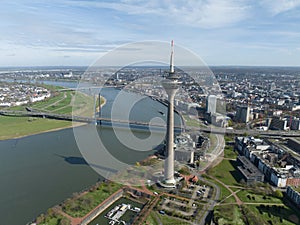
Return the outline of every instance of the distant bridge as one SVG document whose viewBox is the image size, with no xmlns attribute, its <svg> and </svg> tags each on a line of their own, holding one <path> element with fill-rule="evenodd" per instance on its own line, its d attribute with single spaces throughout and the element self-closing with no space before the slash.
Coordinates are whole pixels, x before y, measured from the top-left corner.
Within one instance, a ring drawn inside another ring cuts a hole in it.
<svg viewBox="0 0 300 225">
<path fill-rule="evenodd" d="M 74 91 L 91 90 L 99 90 L 103 88 L 120 88 L 124 86 L 107 85 L 102 85 L 104 86 L 92 86 L 82 87 L 72 88 L 68 88 L 58 89 L 57 91 L 59 92 Z"/>
<path fill-rule="evenodd" d="M 22 116 L 27 117 L 36 117 L 52 119 L 78 122 L 87 123 L 92 123 L 102 125 L 107 125 L 111 126 L 114 125 L 123 127 L 127 127 L 128 124 L 131 128 L 133 127 L 139 129 L 147 127 L 155 128 L 160 130 L 166 128 L 166 124 L 143 122 L 145 121 L 131 121 L 127 120 L 117 119 L 98 117 L 95 118 L 91 117 L 78 116 L 61 114 L 57 114 L 45 112 L 36 111 L 20 111 L 0 110 L 0 115 L 7 116 L 11 116 L 18 117 Z M 300 137 L 300 132 L 269 131 L 247 130 L 240 130 L 220 128 L 200 127 L 182 126 L 184 127 L 178 126 L 173 127 L 176 129 L 191 131 L 200 131 L 208 133 L 223 134 L 228 134 L 243 135 L 245 134 L 254 136 L 256 135 L 276 137 Z"/>
<path fill-rule="evenodd" d="M 150 126 L 156 128 L 154 127 L 161 128 L 165 128 L 166 126 L 165 124 L 153 123 L 146 122 L 142 121 L 131 121 L 127 120 L 117 119 L 98 117 L 88 117 L 71 115 L 61 114 L 57 114 L 45 112 L 35 111 L 18 111 L 0 110 L 0 115 L 6 116 L 23 117 L 36 117 L 52 119 L 78 122 L 87 123 L 96 123 L 100 125 L 103 123 L 108 124 L 122 124 L 124 125 L 129 124 L 130 126 L 134 125 L 135 126 L 146 127 Z M 175 129 L 181 129 L 183 128 L 178 126 L 176 127 L 175 125 Z"/>
</svg>

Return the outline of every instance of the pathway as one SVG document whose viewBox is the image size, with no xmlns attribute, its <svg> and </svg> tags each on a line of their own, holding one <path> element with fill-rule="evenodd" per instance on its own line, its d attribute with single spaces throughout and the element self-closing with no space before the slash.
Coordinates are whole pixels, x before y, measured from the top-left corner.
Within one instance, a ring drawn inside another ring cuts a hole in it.
<svg viewBox="0 0 300 225">
<path fill-rule="evenodd" d="M 218 205 L 222 204 L 223 201 L 224 203 L 224 201 L 234 195 L 233 194 L 232 192 L 231 194 L 226 197 L 226 198 L 221 201 L 220 201 Z M 236 194 L 240 191 L 242 190 L 238 190 L 234 192 Z"/>
<path fill-rule="evenodd" d="M 237 204 L 240 205 L 244 204 L 243 203 L 239 198 L 234 191 L 232 191 L 230 187 L 218 179 L 209 175 L 207 176 L 209 177 L 214 180 L 215 180 L 219 183 L 223 185 L 229 192 L 230 190 L 231 195 L 234 196 L 235 199 Z"/>
<path fill-rule="evenodd" d="M 67 97 L 66 93 L 64 93 L 64 96 L 60 99 L 59 99 L 53 103 L 48 105 L 47 105 L 40 110 L 43 110 L 50 111 L 46 109 L 49 108 L 49 107 L 57 105 L 58 103 L 66 99 Z"/>
</svg>

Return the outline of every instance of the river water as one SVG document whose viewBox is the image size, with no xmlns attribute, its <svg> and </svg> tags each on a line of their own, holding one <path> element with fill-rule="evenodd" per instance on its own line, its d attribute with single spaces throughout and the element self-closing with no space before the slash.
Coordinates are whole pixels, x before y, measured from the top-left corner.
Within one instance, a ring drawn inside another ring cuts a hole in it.
<svg viewBox="0 0 300 225">
<path fill-rule="evenodd" d="M 92 185 L 103 178 L 87 165 L 78 148 L 73 133 L 73 129 L 65 129 L 63 130 L 40 134 L 12 140 L 0 141 L 0 225 L 18 225 L 25 224 L 50 207 L 59 203 L 65 199 L 71 196 L 73 192 L 78 192 Z M 143 159 L 153 152 L 152 150 L 135 153 L 127 147 L 122 145 L 116 138 L 112 129 L 108 127 L 98 127 L 98 131 L 101 138 L 105 143 L 106 148 L 114 150 L 111 153 L 126 163 L 133 163 Z M 130 112 L 130 119 L 141 121 L 148 121 L 153 117 L 160 117 L 165 120 L 166 115 L 159 112 L 166 112 L 166 107 L 162 104 L 149 98 L 144 98 L 137 103 Z M 110 114 L 114 100 L 120 90 L 109 88 L 101 92 L 107 100 L 106 104 L 103 108 L 102 116 Z M 77 83 L 57 82 L 46 82 L 44 83 L 60 86 L 69 87 L 75 87 Z M 138 138 L 146 138 L 149 134 L 147 130 L 143 131 L 133 131 Z M 135 99 L 135 94 L 127 93 L 126 100 L 128 104 Z M 176 115 L 176 121 L 180 120 L 178 115 Z M 122 131 L 126 137 L 126 132 Z"/>
</svg>

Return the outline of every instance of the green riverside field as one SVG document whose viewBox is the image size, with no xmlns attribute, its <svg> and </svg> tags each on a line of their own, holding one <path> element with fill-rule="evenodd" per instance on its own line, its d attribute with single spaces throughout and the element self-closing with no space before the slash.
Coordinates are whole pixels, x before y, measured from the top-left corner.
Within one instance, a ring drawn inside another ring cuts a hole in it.
<svg viewBox="0 0 300 225">
<path fill-rule="evenodd" d="M 38 102 L 27 105 L 4 108 L 2 109 L 8 110 L 25 111 L 27 106 L 28 107 L 36 111 L 46 112 L 58 114 L 65 114 L 70 115 L 73 113 L 80 115 L 90 116 L 90 111 L 93 111 L 94 104 L 94 100 L 92 96 L 89 96 L 83 93 L 71 91 L 65 92 L 59 92 L 60 87 L 48 86 L 46 87 L 52 91 L 52 97 L 43 101 Z M 0 140 L 12 139 L 21 137 L 45 132 L 60 129 L 67 128 L 72 126 L 72 122 L 68 121 L 49 119 L 33 117 L 23 117 L 1 116 L 0 114 Z M 105 100 L 103 97 L 101 100 L 101 104 L 105 104 Z M 75 107 L 74 104 L 75 100 L 76 102 Z"/>
<path fill-rule="evenodd" d="M 0 140 L 10 139 L 40 133 L 53 130 L 64 128 L 71 127 L 72 123 L 72 122 L 68 121 L 54 120 L 40 118 L 22 117 L 14 117 L 0 116 Z"/>
</svg>

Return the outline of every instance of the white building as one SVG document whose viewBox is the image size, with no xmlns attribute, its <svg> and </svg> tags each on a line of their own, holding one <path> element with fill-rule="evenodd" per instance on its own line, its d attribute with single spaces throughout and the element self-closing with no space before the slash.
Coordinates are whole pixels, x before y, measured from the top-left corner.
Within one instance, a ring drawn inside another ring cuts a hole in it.
<svg viewBox="0 0 300 225">
<path fill-rule="evenodd" d="M 212 114 L 216 113 L 217 99 L 218 98 L 214 95 L 209 95 L 206 100 L 206 112 L 208 113 L 212 113 Z"/>
</svg>

